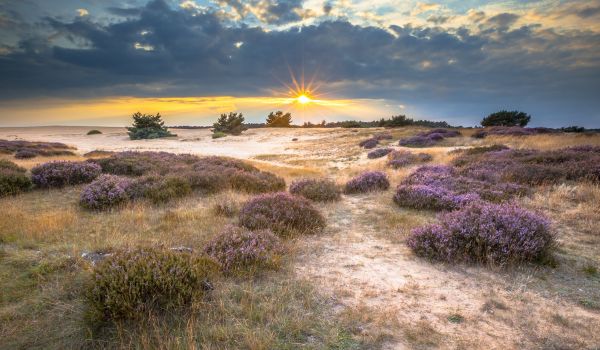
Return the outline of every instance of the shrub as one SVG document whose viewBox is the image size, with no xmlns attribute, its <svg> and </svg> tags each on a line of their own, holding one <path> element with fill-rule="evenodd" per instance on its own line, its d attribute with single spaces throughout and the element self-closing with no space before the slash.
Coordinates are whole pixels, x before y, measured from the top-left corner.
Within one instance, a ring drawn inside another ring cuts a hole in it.
<svg viewBox="0 0 600 350">
<path fill-rule="evenodd" d="M 38 154 L 36 151 L 27 149 L 19 149 L 14 155 L 15 158 L 18 159 L 28 159 L 35 158 Z"/>
<path fill-rule="evenodd" d="M 378 140 L 374 138 L 371 138 L 360 142 L 359 145 L 359 146 L 364 148 L 366 149 L 370 149 L 374 148 L 379 144 L 379 140 Z"/>
<path fill-rule="evenodd" d="M 101 134 L 103 133 L 99 130 L 93 129 L 89 131 L 88 130 L 87 135 L 96 135 Z"/>
<path fill-rule="evenodd" d="M 169 310 L 186 305 L 194 298 L 198 297 L 211 288 L 211 279 L 219 267 L 210 258 L 197 256 L 191 253 L 155 248 L 141 248 L 139 249 L 117 252 L 99 263 L 94 270 L 90 286 L 86 294 L 87 300 L 95 316 L 115 320 L 137 318 L 153 311 Z"/>
<path fill-rule="evenodd" d="M 91 160 L 89 162 L 97 164 L 101 166 L 103 172 L 118 175 L 139 176 L 147 174 L 166 174 L 170 172 L 180 172 L 187 169 L 191 169 L 192 165 L 199 161 L 199 157 L 187 154 L 176 154 L 165 152 L 141 152 L 127 151 L 112 154 L 110 157 Z"/>
<path fill-rule="evenodd" d="M 390 148 L 378 148 L 380 149 L 376 149 L 368 153 L 367 156 L 370 159 L 374 159 L 383 157 L 387 155 L 394 150 Z"/>
<path fill-rule="evenodd" d="M 30 189 L 32 185 L 31 180 L 26 175 L 26 170 L 11 162 L 6 160 L 0 160 L 0 197 L 18 194 L 19 193 L 24 192 Z"/>
<path fill-rule="evenodd" d="M 289 189 L 290 193 L 304 197 L 311 200 L 324 202 L 329 201 L 335 201 L 341 199 L 341 191 L 335 182 L 327 179 L 300 179 L 292 182 Z"/>
<path fill-rule="evenodd" d="M 126 203 L 129 199 L 129 195 L 128 190 L 131 185 L 131 181 L 129 179 L 112 175 L 102 175 L 84 188 L 80 196 L 80 204 L 83 208 L 98 210 L 106 209 Z"/>
<path fill-rule="evenodd" d="M 167 127 L 165 127 L 160 113 L 153 115 L 137 112 L 132 115 L 133 121 L 133 126 L 127 128 L 130 139 L 134 140 L 145 139 L 152 139 L 166 137 L 176 136 L 168 131 Z"/>
<path fill-rule="evenodd" d="M 434 224 L 415 229 L 407 241 L 408 246 L 419 256 L 443 261 L 505 265 L 511 263 L 543 261 L 547 257 L 554 245 L 555 239 L 550 230 L 550 224 L 549 220 L 538 214 L 523 209 L 513 204 L 500 204 L 476 203 L 459 210 L 441 215 L 439 224 Z"/>
<path fill-rule="evenodd" d="M 248 128 L 244 124 L 244 118 L 242 113 L 237 113 L 231 112 L 228 114 L 221 114 L 218 120 L 213 125 L 213 139 L 216 138 L 225 136 L 227 134 L 235 135 L 239 135 Z"/>
<path fill-rule="evenodd" d="M 346 183 L 344 188 L 344 192 L 348 194 L 357 193 L 362 193 L 374 191 L 385 190 L 389 188 L 390 184 L 386 174 L 382 172 L 378 171 L 367 171 L 353 178 Z"/>
<path fill-rule="evenodd" d="M 402 207 L 407 207 L 415 209 L 446 210 L 454 210 L 462 207 L 469 203 L 476 201 L 480 199 L 478 195 L 473 193 L 461 194 L 456 194 L 442 187 L 422 185 L 399 185 L 393 198 L 395 203 Z"/>
<path fill-rule="evenodd" d="M 17 140 L 13 141 L 4 140 L 0 140 L 0 153 L 5 154 L 12 154 L 19 151 L 21 154 L 18 158 L 24 156 L 23 158 L 33 158 L 29 155 L 33 153 L 40 156 L 50 156 L 73 155 L 72 148 L 63 143 L 51 142 L 34 142 Z"/>
<path fill-rule="evenodd" d="M 62 187 L 68 185 L 72 185 L 85 183 L 89 183 L 99 176 L 101 172 L 101 167 L 96 164 L 88 162 L 79 162 L 57 161 L 43 164 L 35 167 L 31 170 L 33 183 L 37 186 L 43 188 Z"/>
<path fill-rule="evenodd" d="M 429 147 L 434 145 L 439 141 L 434 138 L 427 136 L 428 137 L 422 136 L 412 136 L 414 137 L 405 138 L 400 140 L 399 143 L 400 146 L 409 147 Z"/>
<path fill-rule="evenodd" d="M 244 204 L 240 211 L 239 220 L 240 224 L 245 227 L 252 230 L 269 229 L 281 236 L 289 235 L 293 233 L 319 233 L 325 226 L 325 219 L 317 209 L 313 207 L 310 201 L 304 198 L 295 196 L 284 192 L 276 192 L 278 193 L 263 194 L 254 197 Z"/>
<path fill-rule="evenodd" d="M 379 133 L 376 133 L 373 137 L 373 139 L 375 139 L 379 141 L 384 140 L 389 140 L 393 139 L 393 137 L 391 133 L 387 132 L 383 132 Z"/>
<path fill-rule="evenodd" d="M 278 111 L 276 112 L 271 112 L 267 117 L 266 122 L 266 126 L 269 127 L 290 127 L 292 122 L 290 113 L 283 113 L 282 111 Z"/>
<path fill-rule="evenodd" d="M 148 199 L 155 204 L 164 203 L 176 198 L 179 198 L 189 194 L 192 189 L 190 184 L 186 178 L 178 177 L 171 175 L 162 177 L 160 176 L 149 176 L 135 179 L 127 189 L 128 194 L 132 199 L 144 198 Z"/>
<path fill-rule="evenodd" d="M 402 167 L 419 163 L 423 163 L 431 161 L 433 159 L 431 155 L 424 153 L 418 153 L 416 154 L 408 151 L 402 150 L 391 152 L 388 156 L 388 160 L 387 165 L 391 167 L 396 169 Z"/>
<path fill-rule="evenodd" d="M 456 130 L 452 130 L 444 129 L 436 128 L 438 129 L 433 129 L 419 134 L 419 136 L 427 137 L 431 137 L 432 135 L 436 135 L 436 139 L 437 138 L 441 137 L 442 139 L 444 138 L 455 137 L 462 136 L 460 132 Z"/>
<path fill-rule="evenodd" d="M 275 192 L 285 190 L 286 184 L 284 179 L 268 172 L 258 171 L 251 172 L 245 171 L 235 171 L 228 176 L 229 181 L 232 188 L 239 191 L 244 191 L 250 193 L 256 193 Z"/>
<path fill-rule="evenodd" d="M 209 256 L 219 263 L 224 271 L 229 272 L 235 270 L 239 270 L 246 269 L 250 267 L 276 267 L 282 250 L 280 239 L 267 229 L 265 230 L 251 231 L 245 228 L 229 225 L 224 228 L 222 232 L 209 242 L 204 251 Z"/>
<path fill-rule="evenodd" d="M 215 131 L 212 135 L 212 139 L 216 139 L 224 137 L 228 136 L 227 135 L 226 133 L 218 131 Z"/>
<path fill-rule="evenodd" d="M 517 111 L 509 111 L 503 110 L 498 112 L 490 114 L 481 121 L 481 125 L 485 127 L 490 126 L 517 126 L 524 127 L 530 122 L 531 116 L 523 112 Z"/>
</svg>

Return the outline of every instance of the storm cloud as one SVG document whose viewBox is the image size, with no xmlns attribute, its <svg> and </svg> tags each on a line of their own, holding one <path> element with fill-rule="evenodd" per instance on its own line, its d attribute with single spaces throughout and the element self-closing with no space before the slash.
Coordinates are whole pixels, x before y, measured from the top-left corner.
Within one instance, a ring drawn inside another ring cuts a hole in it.
<svg viewBox="0 0 600 350">
<path fill-rule="evenodd" d="M 565 124 L 573 121 L 562 119 L 578 115 L 580 124 L 600 123 L 600 100 L 596 94 L 600 89 L 600 34 L 592 31 L 576 30 L 559 31 L 551 28 L 541 28 L 537 23 L 519 24 L 519 15 L 503 13 L 477 20 L 478 25 L 449 28 L 419 26 L 408 23 L 383 27 L 353 24 L 345 18 L 329 19 L 306 25 L 267 30 L 260 25 L 249 25 L 226 16 L 218 9 L 189 10 L 161 0 L 155 0 L 136 7 L 109 7 L 106 12 L 119 17 L 119 21 L 85 16 L 69 18 L 45 17 L 37 25 L 45 29 L 29 33 L 0 54 L 0 93 L 2 99 L 34 98 L 44 96 L 69 97 L 112 96 L 122 94 L 133 96 L 263 95 L 281 86 L 281 81 L 289 78 L 289 68 L 317 74 L 323 89 L 348 98 L 381 98 L 412 105 L 415 112 L 450 118 L 460 113 L 474 115 L 500 108 L 523 108 L 548 118 L 550 124 Z M 261 2 L 261 18 L 268 24 L 288 24 L 301 20 L 302 1 Z M 232 2 L 228 4 L 243 13 L 245 4 Z"/>
</svg>

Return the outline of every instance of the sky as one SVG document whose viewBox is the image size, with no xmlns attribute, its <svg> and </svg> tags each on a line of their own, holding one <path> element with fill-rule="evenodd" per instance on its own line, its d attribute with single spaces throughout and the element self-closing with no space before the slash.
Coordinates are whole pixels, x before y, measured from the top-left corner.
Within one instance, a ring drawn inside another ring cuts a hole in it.
<svg viewBox="0 0 600 350">
<path fill-rule="evenodd" d="M 291 111 L 295 123 L 356 119 L 371 120 L 403 114 L 415 119 L 445 120 L 454 125 L 474 126 L 489 113 L 504 109 L 524 111 L 532 115 L 531 125 L 555 127 L 571 125 L 600 128 L 600 1 L 521 0 L 517 1 L 455 0 L 430 2 L 387 0 L 248 0 L 0 0 L 0 126 L 59 125 L 96 125 L 117 126 L 129 124 L 132 112 L 162 113 L 168 125 L 210 125 L 222 112 L 242 112 L 249 122 L 262 122 L 271 110 Z M 302 105 L 295 97 L 306 93 L 312 101 Z"/>
</svg>

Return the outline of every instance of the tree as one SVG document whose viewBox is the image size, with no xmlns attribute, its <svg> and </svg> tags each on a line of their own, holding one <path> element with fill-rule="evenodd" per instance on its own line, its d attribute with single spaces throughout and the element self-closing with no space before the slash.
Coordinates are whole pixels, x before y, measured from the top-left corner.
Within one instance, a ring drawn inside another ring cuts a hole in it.
<svg viewBox="0 0 600 350">
<path fill-rule="evenodd" d="M 509 111 L 503 110 L 498 112 L 490 114 L 481 121 L 481 125 L 485 127 L 492 126 L 517 126 L 524 127 L 530 122 L 531 116 L 523 112 L 517 111 Z"/>
<path fill-rule="evenodd" d="M 291 119 L 291 115 L 289 112 L 284 114 L 282 111 L 278 111 L 274 113 L 272 111 L 268 116 L 266 120 L 266 126 L 269 127 L 290 127 L 292 121 Z"/>
<path fill-rule="evenodd" d="M 148 115 L 137 112 L 132 115 L 133 120 L 133 124 L 131 127 L 127 127 L 129 136 L 131 140 L 144 139 L 150 139 L 174 136 L 177 136 L 169 132 L 162 119 L 160 112 L 155 115 L 148 114 Z"/>
<path fill-rule="evenodd" d="M 221 114 L 217 121 L 213 125 L 213 131 L 215 134 L 222 133 L 224 134 L 239 135 L 248 128 L 244 124 L 244 118 L 242 113 L 231 112 L 228 114 Z"/>
</svg>

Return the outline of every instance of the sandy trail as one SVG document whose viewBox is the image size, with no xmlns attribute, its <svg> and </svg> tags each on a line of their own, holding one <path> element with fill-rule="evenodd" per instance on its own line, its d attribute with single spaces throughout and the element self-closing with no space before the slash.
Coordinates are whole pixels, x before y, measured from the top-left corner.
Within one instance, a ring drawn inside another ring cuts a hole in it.
<svg viewBox="0 0 600 350">
<path fill-rule="evenodd" d="M 296 266 L 296 271 L 301 277 L 310 279 L 319 286 L 320 290 L 337 302 L 340 310 L 350 308 L 369 315 L 379 332 L 383 330 L 387 339 L 382 346 L 386 349 L 439 348 L 461 348 L 511 349 L 534 346 L 537 342 L 566 337 L 548 321 L 548 313 L 555 312 L 578 319 L 594 318 L 593 324 L 597 324 L 597 316 L 571 306 L 559 300 L 543 297 L 529 290 L 523 280 L 526 276 L 514 279 L 486 268 L 474 267 L 453 267 L 441 264 L 436 264 L 416 258 L 404 244 L 392 242 L 379 236 L 370 221 L 361 219 L 378 205 L 378 196 L 346 197 L 329 212 L 327 234 L 317 237 L 308 237 L 301 239 L 302 253 Z M 453 315 L 460 315 L 463 320 L 452 319 Z"/>
</svg>

